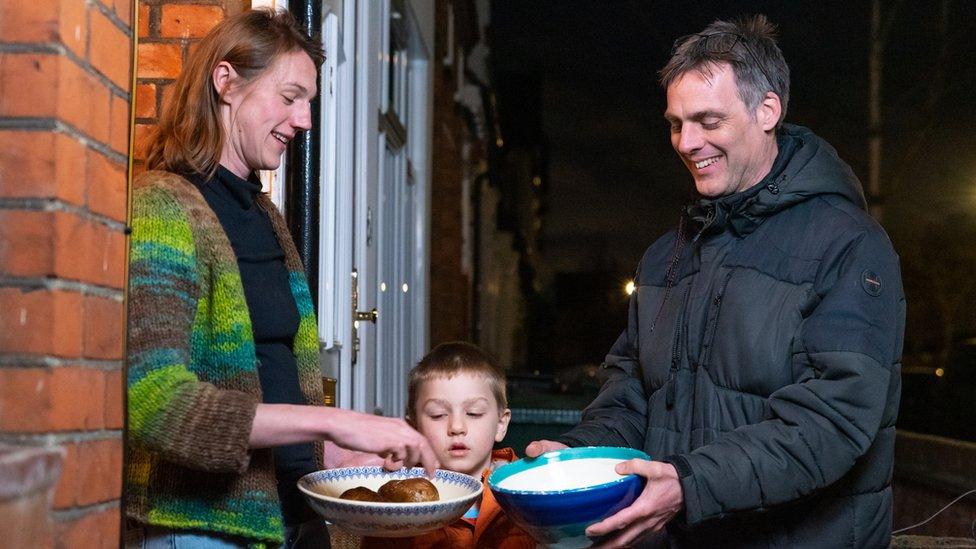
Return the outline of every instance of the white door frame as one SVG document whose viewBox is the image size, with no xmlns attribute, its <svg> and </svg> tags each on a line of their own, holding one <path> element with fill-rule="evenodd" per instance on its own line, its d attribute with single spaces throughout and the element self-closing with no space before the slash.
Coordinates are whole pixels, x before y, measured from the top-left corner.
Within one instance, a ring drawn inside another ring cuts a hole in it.
<svg viewBox="0 0 976 549">
<path fill-rule="evenodd" d="M 370 311 L 379 304 L 379 207 L 384 141 L 378 125 L 384 101 L 383 78 L 389 33 L 389 0 L 323 0 L 322 36 L 327 53 L 320 81 L 322 102 L 321 137 L 322 176 L 318 321 L 323 375 L 337 378 L 336 405 L 361 411 L 401 415 L 406 394 L 405 373 L 424 353 L 428 347 L 429 288 L 429 237 L 431 133 L 433 100 L 431 67 L 433 52 L 434 0 L 404 0 L 404 15 L 409 28 L 407 98 L 402 115 L 409 120 L 406 147 L 400 152 L 410 159 L 412 181 L 410 198 L 396 194 L 388 207 L 394 213 L 389 220 L 399 229 L 410 227 L 410 235 L 394 234 L 387 250 L 396 266 L 397 279 L 410 278 L 409 292 L 402 292 L 402 280 L 387 281 L 387 290 L 398 294 L 395 306 L 380 312 L 396 339 L 394 352 L 381 365 L 377 351 L 377 327 L 368 322 L 358 322 L 359 354 L 355 355 L 352 301 L 353 284 L 358 285 L 359 311 Z M 264 176 L 275 203 L 283 208 L 283 167 Z M 252 0 L 252 7 L 287 8 L 287 0 Z M 413 200 L 413 212 L 402 206 L 408 198 Z M 349 274 L 358 271 L 356 280 Z"/>
<path fill-rule="evenodd" d="M 355 142 L 356 128 L 356 3 L 350 0 L 336 0 L 325 15 L 324 26 L 330 25 L 330 16 L 334 17 L 334 51 L 325 51 L 335 68 L 330 82 L 323 78 L 324 85 L 332 85 L 335 95 L 334 140 L 322 154 L 323 168 L 334 174 L 331 206 L 323 200 L 323 232 L 320 239 L 320 331 L 324 345 L 322 360 L 324 374 L 337 379 L 336 405 L 345 408 L 353 408 L 353 366 L 352 362 L 353 336 L 351 293 L 352 285 L 354 226 L 355 167 L 357 163 Z M 327 292 L 331 297 L 330 310 L 322 298 Z M 331 241 L 325 228 L 327 224 L 333 227 Z M 334 166 L 326 168 L 330 163 L 328 157 L 334 158 Z M 328 127 L 328 120 L 323 120 L 323 129 Z M 332 267 L 326 265 L 330 259 Z"/>
</svg>

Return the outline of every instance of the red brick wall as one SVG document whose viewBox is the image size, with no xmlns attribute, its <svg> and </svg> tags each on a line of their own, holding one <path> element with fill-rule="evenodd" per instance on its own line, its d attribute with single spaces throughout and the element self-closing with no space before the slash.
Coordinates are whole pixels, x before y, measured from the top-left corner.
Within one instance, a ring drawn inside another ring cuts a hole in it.
<svg viewBox="0 0 976 549">
<path fill-rule="evenodd" d="M 430 260 L 430 346 L 446 341 L 470 339 L 470 301 L 471 287 L 470 278 L 461 271 L 462 247 L 461 209 L 462 205 L 462 157 L 461 146 L 466 138 L 465 124 L 454 101 L 455 81 L 453 67 L 445 68 L 439 63 L 434 63 L 433 141 Z M 447 1 L 438 0 L 436 4 L 435 48 L 434 60 L 445 58 L 447 45 Z"/>
<path fill-rule="evenodd" d="M 132 4 L 127 0 L 10 0 L 0 3 L 0 445 L 62 448 L 65 456 L 49 514 L 26 517 L 35 524 L 45 523 L 46 538 L 39 545 L 58 547 L 116 547 L 119 541 L 123 410 L 122 402 L 123 298 L 125 263 L 126 175 L 128 145 Z"/>
<path fill-rule="evenodd" d="M 157 121 L 160 110 L 192 46 L 223 18 L 249 8 L 250 0 L 205 0 L 193 1 L 139 0 L 139 8 L 137 78 L 135 94 L 135 114 L 136 118 L 134 155 L 137 172 L 141 170 L 148 138 Z"/>
</svg>

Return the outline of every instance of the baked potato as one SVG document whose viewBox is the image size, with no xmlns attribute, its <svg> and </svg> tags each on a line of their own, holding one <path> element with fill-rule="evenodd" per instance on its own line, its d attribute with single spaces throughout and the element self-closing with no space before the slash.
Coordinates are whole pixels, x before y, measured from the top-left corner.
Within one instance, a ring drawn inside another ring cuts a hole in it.
<svg viewBox="0 0 976 549">
<path fill-rule="evenodd" d="M 401 480 L 392 480 L 380 487 L 378 491 L 380 495 L 388 501 L 393 502 L 410 503 L 427 502 L 439 500 L 439 494 L 436 486 L 427 479 L 420 477 Z"/>
<path fill-rule="evenodd" d="M 359 486 L 345 491 L 340 495 L 340 499 L 344 499 L 356 501 L 377 502 L 386 502 L 387 500 L 377 492 L 363 486 Z"/>
</svg>

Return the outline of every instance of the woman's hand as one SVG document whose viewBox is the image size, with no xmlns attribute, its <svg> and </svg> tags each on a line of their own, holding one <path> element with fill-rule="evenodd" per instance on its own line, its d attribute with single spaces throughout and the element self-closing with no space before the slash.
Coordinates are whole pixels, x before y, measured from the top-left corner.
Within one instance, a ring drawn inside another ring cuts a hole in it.
<svg viewBox="0 0 976 549">
<path fill-rule="evenodd" d="M 384 457 L 388 468 L 394 467 L 398 464 L 407 467 L 422 465 L 431 477 L 439 465 L 436 456 L 425 437 L 411 427 L 402 419 L 385 417 L 332 408 L 331 411 L 340 413 L 332 418 L 333 425 L 328 438 L 340 447 L 371 453 Z"/>
<path fill-rule="evenodd" d="M 270 447 L 321 440 L 330 441 L 339 447 L 349 450 L 373 454 L 382 458 L 388 467 L 398 464 L 408 467 L 416 465 L 423 466 L 431 476 L 439 465 L 433 450 L 425 438 L 401 419 L 384 417 L 335 408 L 278 404 L 258 404 L 249 441 L 252 448 Z"/>
<path fill-rule="evenodd" d="M 350 450 L 338 446 L 333 442 L 327 440 L 323 442 L 323 464 L 326 469 L 349 467 L 382 466 L 385 462 L 384 458 L 375 454 Z"/>
</svg>

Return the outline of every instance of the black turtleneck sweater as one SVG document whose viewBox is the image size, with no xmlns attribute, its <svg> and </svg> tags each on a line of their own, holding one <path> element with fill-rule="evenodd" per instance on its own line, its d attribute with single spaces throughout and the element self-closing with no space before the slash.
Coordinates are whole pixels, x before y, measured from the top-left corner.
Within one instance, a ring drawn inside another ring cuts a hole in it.
<svg viewBox="0 0 976 549">
<path fill-rule="evenodd" d="M 300 389 L 297 364 L 291 347 L 301 319 L 290 288 L 284 253 L 274 233 L 268 213 L 255 204 L 255 198 L 261 191 L 260 181 L 253 175 L 245 181 L 220 165 L 214 177 L 207 179 L 196 174 L 187 177 L 198 186 L 207 203 L 215 213 L 229 239 L 236 256 L 252 324 L 263 403 L 306 404 Z M 317 469 L 312 443 L 306 443 L 273 448 L 278 488 L 285 525 L 294 525 L 315 517 L 295 484 L 300 477 Z"/>
</svg>

